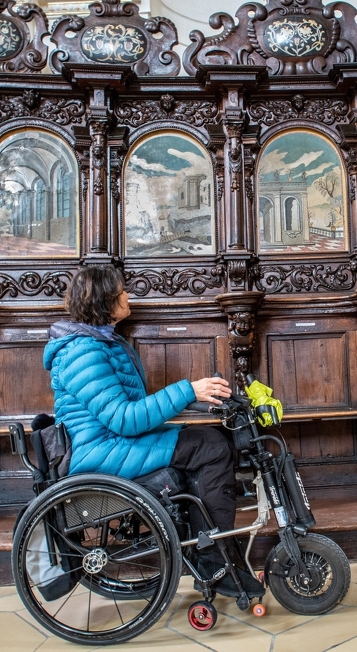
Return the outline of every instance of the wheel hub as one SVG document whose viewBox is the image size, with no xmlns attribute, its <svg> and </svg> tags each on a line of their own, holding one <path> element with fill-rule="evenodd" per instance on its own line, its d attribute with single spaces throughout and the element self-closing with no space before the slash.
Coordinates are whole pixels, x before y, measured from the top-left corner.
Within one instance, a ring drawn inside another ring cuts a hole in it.
<svg viewBox="0 0 357 652">
<path fill-rule="evenodd" d="M 85 571 L 91 574 L 95 574 L 101 571 L 108 561 L 108 555 L 102 548 L 98 548 L 91 551 L 84 556 L 82 564 Z"/>
<path fill-rule="evenodd" d="M 291 578 L 292 584 L 297 592 L 304 594 L 309 594 L 323 592 L 325 587 L 326 581 L 326 569 L 319 564 L 309 562 L 311 563 L 305 563 L 310 575 L 310 581 L 305 583 L 301 581 L 301 577 L 297 576 Z"/>
</svg>

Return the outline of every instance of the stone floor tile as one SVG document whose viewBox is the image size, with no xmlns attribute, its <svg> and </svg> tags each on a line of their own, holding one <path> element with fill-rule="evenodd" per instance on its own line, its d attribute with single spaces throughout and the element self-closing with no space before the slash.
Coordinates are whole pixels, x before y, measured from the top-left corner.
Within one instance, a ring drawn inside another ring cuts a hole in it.
<svg viewBox="0 0 357 652">
<path fill-rule="evenodd" d="M 351 582 L 351 584 L 349 590 L 342 603 L 343 604 L 347 606 L 357 606 L 357 583 Z"/>
<path fill-rule="evenodd" d="M 245 612 L 240 611 L 234 601 L 221 597 L 217 597 L 214 603 L 216 608 L 220 613 L 224 613 L 240 621 L 260 629 L 265 632 L 271 634 L 276 634 L 311 621 L 317 617 L 313 616 L 305 616 L 294 614 L 286 609 L 278 603 L 269 591 L 264 598 L 263 603 L 266 609 L 266 614 L 262 617 L 255 617 L 251 609 L 257 601 L 253 601 L 249 609 Z"/>
<path fill-rule="evenodd" d="M 349 640 L 355 636 L 357 631 L 356 612 L 355 608 L 347 608 L 339 607 L 333 611 L 310 622 L 277 635 L 274 644 L 273 652 L 301 652 L 301 650 L 305 650 L 309 652 L 324 652 L 339 645 Z"/>
<path fill-rule="evenodd" d="M 43 635 L 28 623 L 23 620 L 16 614 L 4 612 L 0 614 L 1 649 L 7 652 L 34 652 L 45 639 Z"/>
<path fill-rule="evenodd" d="M 339 645 L 334 648 L 333 652 L 356 652 L 357 648 L 357 636 L 348 641 Z"/>
<path fill-rule="evenodd" d="M 351 575 L 351 581 L 355 583 L 357 583 L 357 563 L 352 563 L 351 565 L 350 563 Z"/>
<path fill-rule="evenodd" d="M 7 611 L 11 611 L 15 612 L 22 608 L 23 604 L 15 590 L 4 595 L 1 590 L 0 597 L 0 612 Z"/>
<path fill-rule="evenodd" d="M 255 627 L 239 621 L 221 613 L 218 614 L 217 622 L 212 630 L 201 632 L 196 630 L 190 626 L 187 618 L 187 614 L 181 611 L 177 611 L 172 617 L 169 622 L 170 629 L 180 633 L 184 636 L 188 637 L 216 652 L 236 652 L 239 650 L 249 649 L 250 652 L 269 652 L 271 645 L 272 637 L 268 634 Z"/>
</svg>

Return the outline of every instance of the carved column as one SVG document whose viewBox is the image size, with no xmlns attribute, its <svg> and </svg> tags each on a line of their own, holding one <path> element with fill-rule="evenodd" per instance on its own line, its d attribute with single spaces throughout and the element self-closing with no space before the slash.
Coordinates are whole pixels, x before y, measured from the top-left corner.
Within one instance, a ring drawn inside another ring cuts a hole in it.
<svg viewBox="0 0 357 652">
<path fill-rule="evenodd" d="M 91 141 L 90 156 L 89 193 L 88 201 L 89 213 L 89 246 L 88 255 L 92 256 L 103 255 L 108 255 L 108 221 L 107 146 L 107 135 L 111 117 L 108 110 L 105 88 L 94 88 L 91 93 L 89 105 L 89 124 Z"/>
<path fill-rule="evenodd" d="M 230 229 L 228 247 L 231 250 L 240 250 L 245 249 L 244 236 L 244 216 L 242 208 L 242 144 L 241 139 L 245 121 L 243 111 L 237 107 L 237 109 L 231 110 L 227 109 L 224 121 L 225 128 L 228 139 L 228 156 L 229 182 L 230 192 L 226 191 L 227 211 L 229 218 L 229 223 Z"/>
<path fill-rule="evenodd" d="M 356 195 L 357 173 L 357 143 L 354 143 L 354 146 L 352 146 L 348 149 L 347 158 L 347 168 L 349 176 L 349 197 L 351 208 L 352 226 L 353 224 L 352 232 L 353 236 L 353 246 L 355 253 L 357 250 L 357 199 Z"/>
<path fill-rule="evenodd" d="M 246 249 L 251 252 L 255 251 L 255 240 L 256 238 L 254 228 L 254 197 L 255 191 L 254 182 L 254 178 L 256 159 L 256 151 L 258 147 L 257 136 L 258 138 L 258 127 L 250 127 L 249 132 L 251 133 L 244 134 L 242 138 L 244 155 L 244 193 L 245 215 L 246 234 L 245 235 Z"/>
<path fill-rule="evenodd" d="M 251 359 L 255 345 L 255 321 L 258 308 L 264 297 L 264 292 L 233 292 L 216 296 L 216 300 L 224 310 L 228 317 L 228 336 L 231 355 L 234 361 L 234 366 L 236 382 L 236 391 L 239 393 L 244 393 L 245 380 L 246 376 L 251 370 Z"/>
<path fill-rule="evenodd" d="M 110 174 L 109 221 L 109 242 L 111 249 L 110 254 L 122 257 L 124 254 L 123 245 L 119 231 L 120 215 L 119 213 L 121 205 L 123 208 L 123 198 L 121 177 L 123 164 L 128 147 L 127 141 L 128 127 L 121 127 L 114 130 L 108 137 Z"/>
<path fill-rule="evenodd" d="M 221 125 L 207 124 L 207 130 L 210 136 L 210 140 L 208 146 L 213 155 L 213 164 L 216 181 L 217 203 L 218 244 L 218 252 L 226 249 L 227 245 L 225 237 L 225 228 L 224 191 L 225 187 L 224 180 L 224 147 L 226 140 L 224 132 Z"/>
</svg>

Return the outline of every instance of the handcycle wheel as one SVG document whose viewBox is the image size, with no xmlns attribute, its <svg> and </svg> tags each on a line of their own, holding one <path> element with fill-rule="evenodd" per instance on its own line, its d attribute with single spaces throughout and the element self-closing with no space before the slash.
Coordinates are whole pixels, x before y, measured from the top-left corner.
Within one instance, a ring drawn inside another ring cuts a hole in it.
<svg viewBox="0 0 357 652">
<path fill-rule="evenodd" d="M 335 607 L 345 596 L 349 588 L 351 576 L 349 563 L 345 554 L 337 544 L 323 535 L 308 533 L 306 537 L 297 539 L 302 558 L 311 575 L 311 579 L 308 585 L 304 585 L 298 572 L 294 573 L 294 563 L 289 557 L 282 544 L 278 544 L 268 555 L 265 567 L 265 578 L 275 599 L 283 606 L 294 613 L 305 615 L 317 615 L 326 613 Z"/>
<path fill-rule="evenodd" d="M 217 612 L 215 608 L 212 604 L 205 600 L 201 600 L 196 602 L 191 605 L 188 611 L 188 619 L 191 626 L 195 629 L 201 631 L 206 631 L 212 628 L 215 624 L 217 620 Z"/>
<path fill-rule="evenodd" d="M 33 501 L 22 517 L 15 532 L 12 557 L 13 574 L 18 593 L 28 610 L 39 623 L 56 635 L 71 642 L 93 645 L 117 644 L 131 639 L 148 630 L 167 610 L 176 592 L 182 569 L 181 546 L 174 526 L 166 511 L 150 493 L 135 483 L 111 476 L 86 474 L 65 478 L 42 493 Z M 62 597 L 49 602 L 45 600 L 29 572 L 33 555 L 40 553 L 31 547 L 36 533 L 45 524 L 70 552 L 60 553 L 71 558 L 73 570 L 68 573 L 81 571 L 79 581 Z"/>
</svg>

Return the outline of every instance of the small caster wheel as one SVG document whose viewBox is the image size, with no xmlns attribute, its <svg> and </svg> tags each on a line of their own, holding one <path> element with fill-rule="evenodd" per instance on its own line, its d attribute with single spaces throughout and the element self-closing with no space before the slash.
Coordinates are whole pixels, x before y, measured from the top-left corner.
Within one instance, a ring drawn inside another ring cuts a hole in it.
<svg viewBox="0 0 357 652">
<path fill-rule="evenodd" d="M 265 607 L 261 604 L 259 603 L 255 605 L 254 604 L 253 610 L 252 608 L 253 614 L 257 617 L 261 617 L 265 615 L 266 611 Z"/>
<path fill-rule="evenodd" d="M 217 612 L 214 606 L 210 603 L 206 601 L 197 601 L 191 605 L 188 611 L 188 620 L 191 626 L 195 629 L 201 631 L 205 631 L 211 629 L 215 624 L 217 620 Z"/>
<path fill-rule="evenodd" d="M 260 571 L 262 572 L 259 572 L 258 577 L 259 580 L 263 585 L 265 581 L 265 575 L 264 571 Z"/>
</svg>

